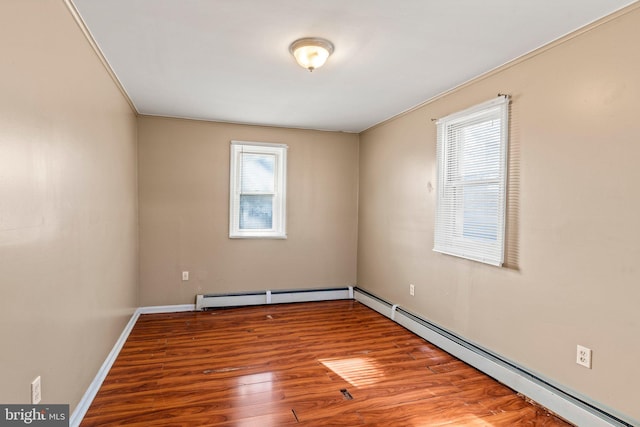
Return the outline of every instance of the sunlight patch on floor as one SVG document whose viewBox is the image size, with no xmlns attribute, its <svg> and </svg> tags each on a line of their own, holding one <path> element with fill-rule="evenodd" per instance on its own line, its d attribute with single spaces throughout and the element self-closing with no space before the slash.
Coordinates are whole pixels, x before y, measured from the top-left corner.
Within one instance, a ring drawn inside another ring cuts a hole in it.
<svg viewBox="0 0 640 427">
<path fill-rule="evenodd" d="M 323 365 L 335 373 L 355 387 L 373 384 L 377 382 L 384 377 L 384 373 L 382 369 L 374 359 L 359 357 L 358 358 L 338 359 L 325 359 L 319 360 Z"/>
</svg>

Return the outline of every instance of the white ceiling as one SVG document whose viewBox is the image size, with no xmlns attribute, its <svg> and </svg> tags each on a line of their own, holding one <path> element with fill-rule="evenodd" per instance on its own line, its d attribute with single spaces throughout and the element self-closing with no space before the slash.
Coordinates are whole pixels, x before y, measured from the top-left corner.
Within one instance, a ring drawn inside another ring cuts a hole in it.
<svg viewBox="0 0 640 427">
<path fill-rule="evenodd" d="M 628 0 L 261 0 L 73 0 L 83 19 L 140 114 L 289 127 L 359 132 L 415 106 L 445 91 L 531 51 L 633 2 Z M 288 51 L 289 43 L 303 36 L 325 37 L 334 43 L 335 51 L 325 66 L 311 73 L 298 66 Z"/>
</svg>

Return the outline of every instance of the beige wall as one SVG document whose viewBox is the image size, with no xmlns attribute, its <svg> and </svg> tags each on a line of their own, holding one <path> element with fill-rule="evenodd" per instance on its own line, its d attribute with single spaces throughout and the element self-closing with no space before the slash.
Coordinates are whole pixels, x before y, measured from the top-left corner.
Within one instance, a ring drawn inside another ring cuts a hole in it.
<svg viewBox="0 0 640 427">
<path fill-rule="evenodd" d="M 26 403 L 30 401 L 30 382 L 39 374 L 42 378 L 43 403 L 70 403 L 73 410 L 123 329 L 137 303 L 136 123 L 134 114 L 86 40 L 63 1 L 3 0 L 0 6 L 0 177 L 0 403 Z"/>
<path fill-rule="evenodd" d="M 358 267 L 358 286 L 405 307 L 560 384 L 639 421 L 640 345 L 640 190 L 640 114 L 640 8 L 518 64 L 473 83 L 401 117 L 361 134 Z M 435 187 L 436 129 L 430 118 L 441 117 L 493 97 L 500 93 L 512 94 L 510 203 L 508 267 L 498 268 L 432 252 L 436 192 L 427 190 L 429 182 Z M 588 370 L 574 363 L 577 343 L 593 349 L 593 370 Z M 409 283 L 415 284 L 416 297 L 409 297 Z"/>
<path fill-rule="evenodd" d="M 153 305 L 194 303 L 196 294 L 273 289 L 289 289 L 354 285 L 356 277 L 357 214 L 357 181 L 358 135 L 350 134 L 238 125 L 164 118 L 140 117 L 139 122 L 140 279 L 141 305 Z M 229 158 L 231 140 L 283 143 L 289 144 L 287 178 L 287 240 L 228 238 L 229 198 Z M 182 270 L 190 270 L 190 281 L 181 281 Z"/>
<path fill-rule="evenodd" d="M 137 305 L 192 303 L 197 293 L 351 285 L 356 282 L 356 244 L 358 285 L 405 307 L 629 418 L 640 419 L 635 386 L 639 381 L 640 286 L 638 263 L 640 256 L 639 140 L 640 62 L 640 9 L 635 10 L 555 47 L 360 135 L 356 135 L 146 117 L 136 118 L 61 1 L 6 0 L 0 3 L 0 270 L 0 403 L 28 402 L 30 380 L 42 375 L 44 403 L 77 403 Z M 495 96 L 499 91 L 513 94 L 507 267 L 500 269 L 432 252 L 435 192 L 428 189 L 435 181 L 435 126 L 429 121 Z M 228 235 L 229 141 L 233 139 L 288 143 L 288 240 L 229 240 Z M 576 343 L 594 349 L 593 370 L 578 367 L 574 361 Z M 137 199 L 140 204 L 140 241 L 139 288 L 137 244 Z M 191 271 L 191 281 L 180 281 L 181 270 Z M 416 297 L 408 297 L 408 283 L 416 284 Z M 136 187 L 136 167 L 139 171 L 139 194 Z"/>
</svg>

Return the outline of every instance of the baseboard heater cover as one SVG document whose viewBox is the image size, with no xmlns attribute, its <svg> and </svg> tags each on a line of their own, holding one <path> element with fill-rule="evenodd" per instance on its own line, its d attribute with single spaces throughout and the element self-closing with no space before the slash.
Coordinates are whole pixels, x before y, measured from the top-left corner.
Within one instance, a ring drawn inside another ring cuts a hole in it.
<svg viewBox="0 0 640 427">
<path fill-rule="evenodd" d="M 628 422 L 595 405 L 576 396 L 549 381 L 486 349 L 468 341 L 452 332 L 382 299 L 356 286 L 353 297 L 358 301 L 396 322 L 412 332 L 506 385 L 532 399 L 577 426 L 604 427 L 632 427 L 638 424 L 634 421 Z"/>
<path fill-rule="evenodd" d="M 350 286 L 348 287 L 325 288 L 311 289 L 277 290 L 271 290 L 240 293 L 218 294 L 200 294 L 196 296 L 196 302 L 195 306 L 196 310 L 203 310 L 209 308 L 218 308 L 289 303 L 349 299 L 354 299 L 354 288 Z"/>
</svg>

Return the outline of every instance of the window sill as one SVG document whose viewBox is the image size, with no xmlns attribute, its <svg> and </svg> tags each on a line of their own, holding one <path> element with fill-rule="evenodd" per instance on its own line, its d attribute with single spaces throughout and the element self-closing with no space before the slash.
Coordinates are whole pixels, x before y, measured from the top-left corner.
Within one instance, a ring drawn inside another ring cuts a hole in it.
<svg viewBox="0 0 640 427">
<path fill-rule="evenodd" d="M 266 239 L 285 240 L 287 239 L 287 235 L 229 235 L 230 240 L 231 239 Z"/>
</svg>

